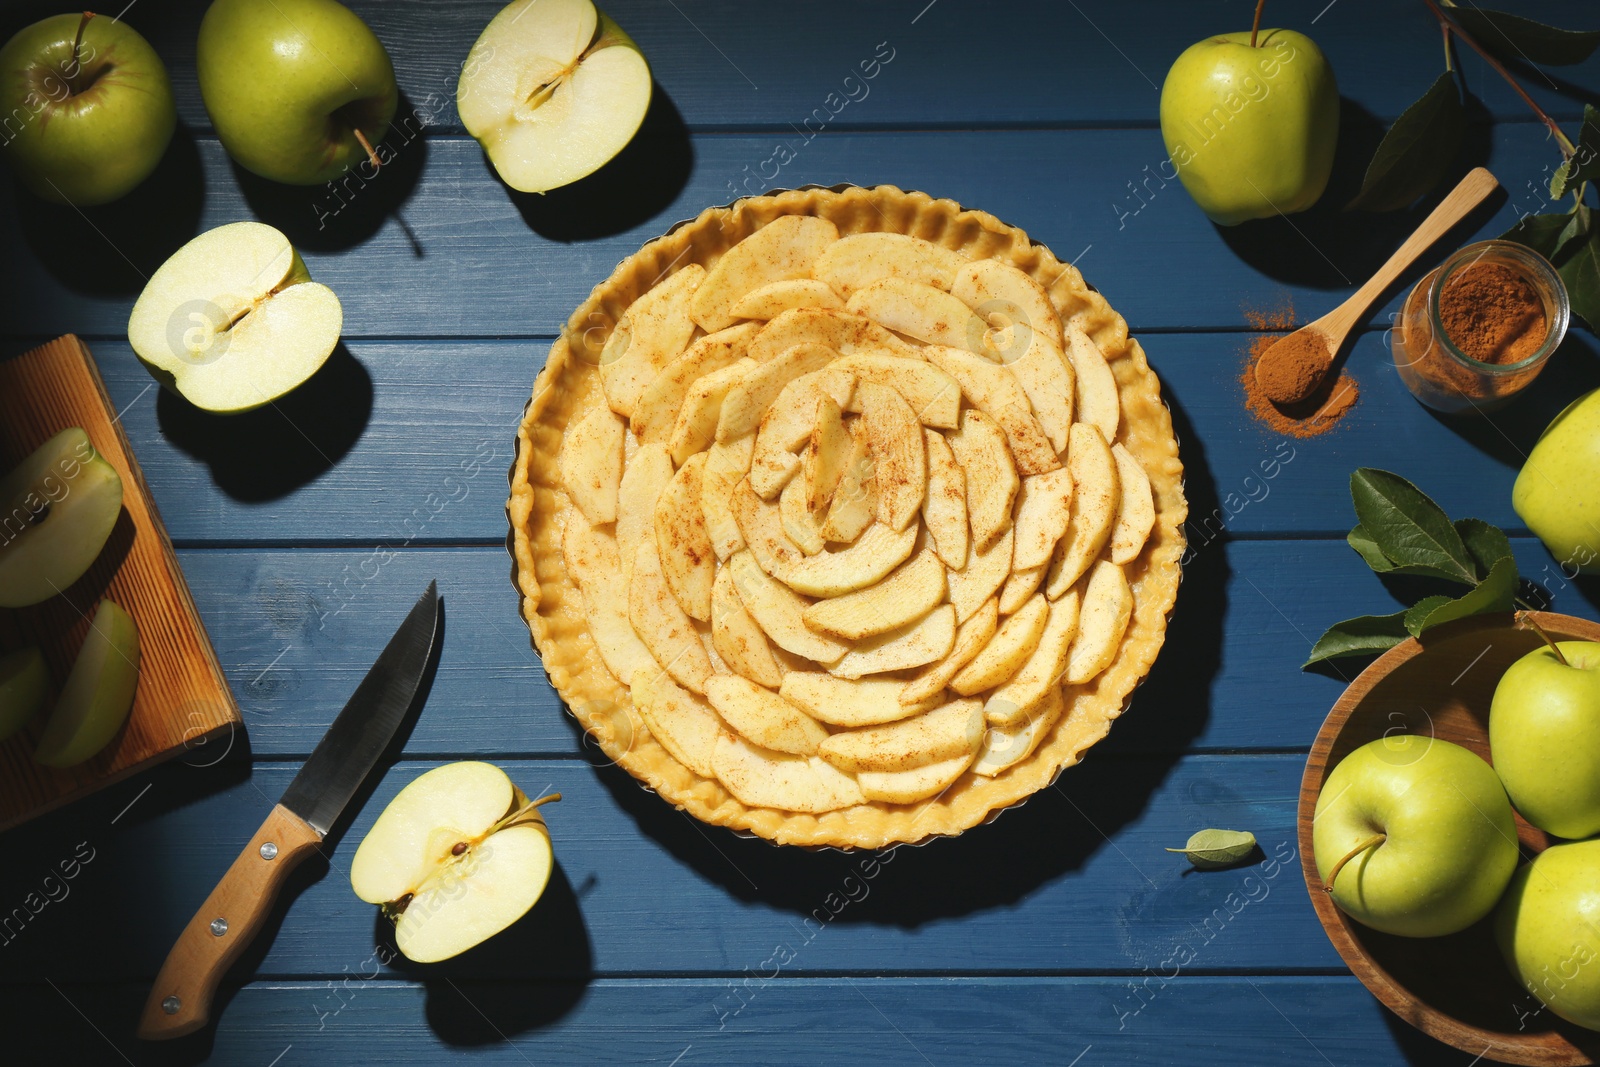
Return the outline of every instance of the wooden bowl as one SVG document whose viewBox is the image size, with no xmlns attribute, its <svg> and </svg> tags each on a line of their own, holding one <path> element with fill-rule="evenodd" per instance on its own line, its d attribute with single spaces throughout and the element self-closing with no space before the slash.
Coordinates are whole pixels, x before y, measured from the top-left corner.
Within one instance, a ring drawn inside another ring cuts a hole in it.
<svg viewBox="0 0 1600 1067">
<path fill-rule="evenodd" d="M 1405 938 L 1374 931 L 1347 917 L 1324 891 L 1313 856 L 1312 823 L 1318 796 L 1329 772 L 1351 751 L 1386 734 L 1405 732 L 1435 736 L 1461 745 L 1489 760 L 1488 717 L 1495 686 L 1507 666 L 1542 643 L 1537 634 L 1503 614 L 1468 618 L 1430 630 L 1422 640 L 1408 639 L 1380 657 L 1358 676 L 1335 704 L 1315 739 L 1301 783 L 1297 829 L 1303 871 L 1315 911 L 1330 939 L 1348 967 L 1387 1008 L 1418 1029 L 1475 1057 L 1528 1065 L 1588 1065 L 1600 1058 L 1600 1034 L 1559 1020 L 1516 982 L 1493 940 L 1492 916 L 1459 933 L 1441 938 Z M 1531 613 L 1535 621 L 1555 639 L 1600 641 L 1600 624 L 1555 613 Z M 1516 826 L 1525 857 L 1544 849 L 1547 837 L 1517 816 Z"/>
</svg>

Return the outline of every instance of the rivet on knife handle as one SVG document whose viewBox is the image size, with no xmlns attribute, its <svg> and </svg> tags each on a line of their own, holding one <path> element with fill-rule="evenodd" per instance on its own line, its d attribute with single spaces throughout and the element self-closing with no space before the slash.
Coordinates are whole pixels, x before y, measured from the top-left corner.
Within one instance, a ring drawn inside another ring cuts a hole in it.
<svg viewBox="0 0 1600 1067">
<path fill-rule="evenodd" d="M 288 874 L 321 843 L 321 835 L 281 804 L 274 809 L 179 936 L 154 983 L 138 1027 L 138 1037 L 148 1040 L 172 1039 L 194 1032 L 208 1023 L 213 995 L 224 974 L 257 933 Z"/>
</svg>

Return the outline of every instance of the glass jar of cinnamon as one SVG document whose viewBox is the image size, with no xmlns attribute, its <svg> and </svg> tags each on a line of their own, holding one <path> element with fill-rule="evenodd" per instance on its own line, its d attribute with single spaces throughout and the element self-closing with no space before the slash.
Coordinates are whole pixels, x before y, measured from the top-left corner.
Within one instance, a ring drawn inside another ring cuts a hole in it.
<svg viewBox="0 0 1600 1067">
<path fill-rule="evenodd" d="M 1391 352 L 1400 377 L 1421 403 L 1445 413 L 1490 411 L 1504 404 L 1534 380 L 1566 334 L 1570 312 L 1568 294 L 1560 276 L 1548 261 L 1526 246 L 1495 240 L 1465 246 L 1414 286 L 1390 335 Z"/>
</svg>

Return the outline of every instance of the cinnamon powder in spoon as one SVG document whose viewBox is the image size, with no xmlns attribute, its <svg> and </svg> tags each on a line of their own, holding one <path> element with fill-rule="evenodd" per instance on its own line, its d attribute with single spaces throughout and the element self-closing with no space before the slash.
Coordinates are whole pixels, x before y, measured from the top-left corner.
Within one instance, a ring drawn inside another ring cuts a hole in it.
<svg viewBox="0 0 1600 1067">
<path fill-rule="evenodd" d="M 1281 334 L 1263 333 L 1252 340 L 1240 379 L 1247 411 L 1275 432 L 1299 438 L 1316 436 L 1328 431 L 1357 401 L 1359 393 L 1355 380 L 1348 374 L 1329 375 L 1319 390 L 1298 404 L 1280 407 L 1273 402 L 1257 380 L 1256 368 L 1263 354 L 1280 340 Z M 1321 372 L 1326 359 L 1326 351 L 1315 336 L 1303 336 L 1291 342 L 1286 356 L 1281 350 L 1265 368 L 1273 375 L 1282 375 L 1293 381 Z M 1254 328 L 1261 330 L 1291 330 L 1295 327 L 1292 307 L 1287 306 L 1275 312 L 1245 311 L 1246 318 Z"/>
</svg>

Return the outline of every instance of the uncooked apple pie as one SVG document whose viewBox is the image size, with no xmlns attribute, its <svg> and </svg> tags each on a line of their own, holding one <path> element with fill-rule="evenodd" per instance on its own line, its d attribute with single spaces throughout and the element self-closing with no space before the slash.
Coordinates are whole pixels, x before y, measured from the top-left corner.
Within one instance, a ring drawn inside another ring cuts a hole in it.
<svg viewBox="0 0 1600 1067">
<path fill-rule="evenodd" d="M 509 511 L 522 610 L 554 686 L 609 758 L 692 816 L 788 844 L 872 847 L 961 832 L 1044 787 L 1106 733 L 1159 651 L 1178 582 L 1185 505 L 1176 442 L 1156 379 L 1125 323 L 1072 267 L 991 216 L 895 188 L 779 192 L 706 212 L 628 257 L 576 312 L 551 350 L 521 424 Z"/>
</svg>

